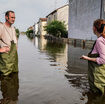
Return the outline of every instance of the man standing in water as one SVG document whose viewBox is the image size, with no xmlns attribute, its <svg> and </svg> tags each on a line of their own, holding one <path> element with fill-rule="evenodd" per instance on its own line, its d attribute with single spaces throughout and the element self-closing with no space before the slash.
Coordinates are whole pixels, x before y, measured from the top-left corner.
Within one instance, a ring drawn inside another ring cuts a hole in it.
<svg viewBox="0 0 105 104">
<path fill-rule="evenodd" d="M 5 23 L 1 24 L 0 25 L 0 73 L 1 73 L 6 76 L 7 75 L 8 75 L 13 72 L 18 72 L 18 62 L 17 47 L 17 41 L 15 29 L 12 25 L 13 23 L 14 25 L 15 19 L 15 15 L 14 11 L 7 11 L 5 14 Z"/>
</svg>

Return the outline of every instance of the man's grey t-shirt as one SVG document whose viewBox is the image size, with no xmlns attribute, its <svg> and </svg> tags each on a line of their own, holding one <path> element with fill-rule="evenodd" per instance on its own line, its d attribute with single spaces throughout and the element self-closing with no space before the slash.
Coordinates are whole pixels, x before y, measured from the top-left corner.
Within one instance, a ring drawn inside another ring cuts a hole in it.
<svg viewBox="0 0 105 104">
<path fill-rule="evenodd" d="M 14 43 L 18 44 L 17 43 L 17 39 L 15 29 L 13 26 L 9 27 L 4 24 L 0 23 L 0 39 L 2 39 L 3 41 L 0 40 L 0 47 L 9 46 L 10 48 L 11 44 L 11 42 L 13 39 Z"/>
</svg>

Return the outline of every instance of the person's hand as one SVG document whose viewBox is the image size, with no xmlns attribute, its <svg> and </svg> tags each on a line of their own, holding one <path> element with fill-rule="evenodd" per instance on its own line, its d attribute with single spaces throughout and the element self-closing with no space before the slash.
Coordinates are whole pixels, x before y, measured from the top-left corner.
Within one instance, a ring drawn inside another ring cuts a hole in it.
<svg viewBox="0 0 105 104">
<path fill-rule="evenodd" d="M 10 50 L 11 49 L 7 46 L 3 47 L 0 49 L 1 54 L 2 53 L 8 53 Z"/>
<path fill-rule="evenodd" d="M 80 59 L 89 60 L 89 57 L 88 56 L 82 55 L 82 57 L 80 57 Z"/>
</svg>

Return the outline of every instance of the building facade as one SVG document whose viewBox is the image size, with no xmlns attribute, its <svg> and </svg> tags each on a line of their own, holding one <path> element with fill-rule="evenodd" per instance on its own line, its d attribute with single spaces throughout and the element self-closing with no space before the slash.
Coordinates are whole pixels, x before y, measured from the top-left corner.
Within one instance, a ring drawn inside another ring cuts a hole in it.
<svg viewBox="0 0 105 104">
<path fill-rule="evenodd" d="M 68 31 L 68 21 L 69 13 L 68 15 L 69 11 L 68 13 L 69 9 L 69 5 L 65 5 L 55 10 L 45 17 L 47 18 L 47 23 L 51 22 L 55 20 L 61 21 L 65 23 L 67 29 Z"/>
<path fill-rule="evenodd" d="M 40 18 L 38 24 L 38 35 L 46 35 L 46 32 L 44 28 L 47 24 L 47 18 Z"/>
<path fill-rule="evenodd" d="M 36 36 L 38 33 L 38 23 L 35 23 L 34 26 L 34 32 Z"/>
<path fill-rule="evenodd" d="M 103 0 L 69 0 L 69 26 L 68 37 L 71 38 L 80 39 L 91 40 L 95 40 L 96 38 L 96 37 L 93 33 L 92 26 L 93 28 L 93 21 L 100 18 L 104 18 L 103 6 L 104 6 L 103 4 Z"/>
</svg>

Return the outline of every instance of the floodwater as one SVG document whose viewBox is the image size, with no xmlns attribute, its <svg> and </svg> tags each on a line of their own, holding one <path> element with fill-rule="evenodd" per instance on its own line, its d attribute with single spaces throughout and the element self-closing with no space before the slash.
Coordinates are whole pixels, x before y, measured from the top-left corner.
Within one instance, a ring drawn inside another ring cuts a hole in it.
<svg viewBox="0 0 105 104">
<path fill-rule="evenodd" d="M 91 50 L 87 49 L 83 49 L 81 46 L 80 48 L 79 46 L 75 47 L 72 45 L 64 44 L 59 42 L 56 43 L 52 41 L 48 41 L 43 38 L 40 38 L 36 37 L 32 40 L 27 38 L 24 34 L 19 37 L 18 47 L 19 63 L 19 73 L 17 74 L 12 74 L 11 76 L 5 77 L 0 79 L 0 102 L 4 102 L 0 104 L 105 104 L 104 102 L 105 102 L 104 98 L 94 95 L 90 93 L 85 93 L 89 91 L 89 87 L 87 79 L 87 61 L 81 60 L 80 57 L 81 55 L 86 54 Z"/>
</svg>

